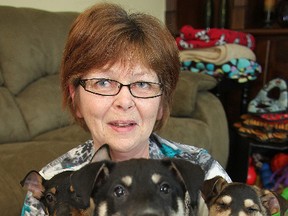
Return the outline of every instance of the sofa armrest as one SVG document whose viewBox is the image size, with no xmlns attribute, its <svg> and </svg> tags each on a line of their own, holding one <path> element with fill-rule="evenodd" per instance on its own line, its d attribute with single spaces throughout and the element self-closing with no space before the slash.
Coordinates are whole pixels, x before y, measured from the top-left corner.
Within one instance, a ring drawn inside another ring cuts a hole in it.
<svg viewBox="0 0 288 216">
<path fill-rule="evenodd" d="M 212 77 L 206 75 L 189 72 L 181 72 L 180 75 L 176 91 L 174 97 L 172 108 L 171 115 L 166 125 L 158 133 L 159 135 L 177 142 L 194 146 L 206 149 L 223 167 L 226 167 L 229 151 L 229 138 L 227 118 L 223 107 L 219 99 L 209 91 L 217 85 L 217 81 Z"/>
<path fill-rule="evenodd" d="M 206 123 L 206 124 L 209 129 L 209 135 L 210 149 L 207 149 L 212 156 L 225 168 L 226 167 L 229 154 L 229 138 L 228 123 L 226 115 L 223 106 L 220 101 L 216 96 L 209 92 L 202 92 L 198 94 L 198 98 L 196 104 L 196 108 L 193 113 L 193 118 L 197 119 Z"/>
</svg>

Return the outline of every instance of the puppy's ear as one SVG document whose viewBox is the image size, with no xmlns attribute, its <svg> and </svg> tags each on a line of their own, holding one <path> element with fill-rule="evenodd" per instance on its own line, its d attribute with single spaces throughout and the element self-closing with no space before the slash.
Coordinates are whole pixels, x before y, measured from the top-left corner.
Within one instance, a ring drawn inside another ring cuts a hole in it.
<svg viewBox="0 0 288 216">
<path fill-rule="evenodd" d="M 109 145 L 107 144 L 103 144 L 96 152 L 93 157 L 92 159 L 92 163 L 95 162 L 97 162 L 105 160 L 111 160 Z"/>
<path fill-rule="evenodd" d="M 29 172 L 20 183 L 22 187 L 23 187 L 27 190 L 32 192 L 33 197 L 39 200 L 42 196 L 45 189 L 43 185 L 43 183 L 45 180 L 37 171 L 33 170 Z"/>
<path fill-rule="evenodd" d="M 288 214 L 288 201 L 286 200 L 280 195 L 274 192 L 267 190 L 262 190 L 260 195 L 261 201 L 264 207 L 270 211 L 271 215 L 278 213 L 280 213 L 281 216 L 287 216 Z"/>
<path fill-rule="evenodd" d="M 191 162 L 187 160 L 181 159 L 171 159 L 172 165 L 172 166 L 180 178 L 183 182 L 189 194 L 190 198 L 190 202 L 193 208 L 197 208 L 199 192 L 204 180 L 205 175 L 204 172 L 199 165 L 194 164 Z"/>
<path fill-rule="evenodd" d="M 201 187 L 202 196 L 206 203 L 207 204 L 209 204 L 211 200 L 219 194 L 228 183 L 227 182 L 224 178 L 220 176 L 217 176 L 213 178 L 208 180 L 205 180 L 202 189 Z"/>
<path fill-rule="evenodd" d="M 102 162 L 97 162 L 89 164 L 79 170 L 74 172 L 71 176 L 71 189 L 76 195 L 77 199 L 77 203 L 83 207 L 80 207 L 84 209 L 88 207 L 89 207 L 91 194 L 97 181 L 100 179 L 107 178 L 109 175 L 110 171 L 108 167 L 109 167 L 114 163 L 110 161 L 100 161 Z"/>
</svg>

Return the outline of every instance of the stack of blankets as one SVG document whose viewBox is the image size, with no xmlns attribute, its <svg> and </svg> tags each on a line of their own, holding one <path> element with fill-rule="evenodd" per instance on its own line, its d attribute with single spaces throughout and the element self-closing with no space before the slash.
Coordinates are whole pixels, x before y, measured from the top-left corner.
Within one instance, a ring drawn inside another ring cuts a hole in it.
<svg viewBox="0 0 288 216">
<path fill-rule="evenodd" d="M 219 81 L 225 78 L 236 80 L 240 83 L 244 83 L 248 81 L 257 79 L 262 70 L 260 65 L 256 61 L 256 57 L 253 51 L 255 47 L 255 39 L 252 34 L 225 29 L 212 28 L 204 29 L 194 29 L 192 26 L 186 25 L 180 29 L 180 36 L 176 38 L 176 41 L 180 52 L 181 70 L 186 71 L 188 70 L 194 72 L 207 74 L 214 77 Z"/>
</svg>

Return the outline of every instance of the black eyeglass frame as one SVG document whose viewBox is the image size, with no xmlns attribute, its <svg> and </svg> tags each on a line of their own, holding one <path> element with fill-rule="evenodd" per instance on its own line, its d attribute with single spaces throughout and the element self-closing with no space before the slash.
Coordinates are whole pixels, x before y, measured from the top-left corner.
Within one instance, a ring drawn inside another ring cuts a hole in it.
<svg viewBox="0 0 288 216">
<path fill-rule="evenodd" d="M 127 84 L 123 84 L 116 80 L 103 78 L 92 78 L 88 79 L 80 79 L 78 80 L 78 84 L 83 87 L 84 90 L 93 94 L 104 96 L 114 96 L 118 95 L 122 88 L 124 86 L 128 87 L 130 93 L 133 97 L 138 98 L 146 99 L 158 97 L 162 95 L 163 93 L 163 84 L 158 82 L 140 81 L 135 82 Z M 86 81 L 90 81 L 88 80 L 100 80 L 98 81 L 104 80 L 111 81 L 115 82 L 119 84 L 118 89 L 119 89 L 117 93 L 113 94 L 103 94 L 94 92 L 86 89 Z M 131 90 L 131 85 L 136 84 L 138 83 L 142 83 L 153 84 L 159 85 L 160 89 L 160 94 L 154 95 L 156 96 L 142 97 L 134 95 L 132 91 Z"/>
</svg>

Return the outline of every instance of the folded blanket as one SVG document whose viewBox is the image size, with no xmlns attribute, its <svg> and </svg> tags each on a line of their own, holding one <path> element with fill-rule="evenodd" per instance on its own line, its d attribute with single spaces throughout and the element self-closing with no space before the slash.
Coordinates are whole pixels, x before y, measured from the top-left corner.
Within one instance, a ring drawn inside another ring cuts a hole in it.
<svg viewBox="0 0 288 216">
<path fill-rule="evenodd" d="M 288 141 L 288 121 L 283 121 L 271 122 L 254 115 L 245 114 L 241 116 L 241 121 L 239 122 L 234 123 L 233 125 L 237 130 L 240 135 L 254 139 L 261 142 L 266 142 L 271 144 L 271 142 L 282 143 L 284 143 Z"/>
<path fill-rule="evenodd" d="M 175 39 L 180 50 L 186 49 L 201 48 L 208 47 L 217 46 L 229 43 L 233 43 L 242 45 L 247 47 L 253 50 L 255 47 L 255 40 L 254 36 L 248 33 L 241 32 L 225 29 L 214 28 L 202 29 L 194 29 L 192 26 L 186 25 L 180 29 L 180 36 Z"/>
<path fill-rule="evenodd" d="M 226 45 L 212 46 L 214 47 L 204 48 L 197 48 L 188 50 L 184 50 L 180 51 L 180 60 L 181 62 L 186 61 L 200 61 L 209 62 L 214 64 L 219 65 L 223 64 L 227 62 L 231 59 L 235 59 L 242 58 L 248 59 L 254 61 L 256 60 L 256 57 L 253 51 L 245 46 L 240 45 L 236 44 L 224 44 Z"/>
<path fill-rule="evenodd" d="M 256 62 L 248 59 L 242 58 L 238 59 L 232 59 L 225 63 L 221 65 L 217 65 L 209 62 L 199 61 L 185 61 L 181 62 L 181 70 L 187 70 L 193 72 L 206 74 L 212 76 L 218 80 L 219 81 L 220 81 L 225 78 L 236 80 L 240 83 L 248 82 L 248 81 L 257 79 L 257 78 L 262 71 L 262 69 L 260 65 Z"/>
</svg>

